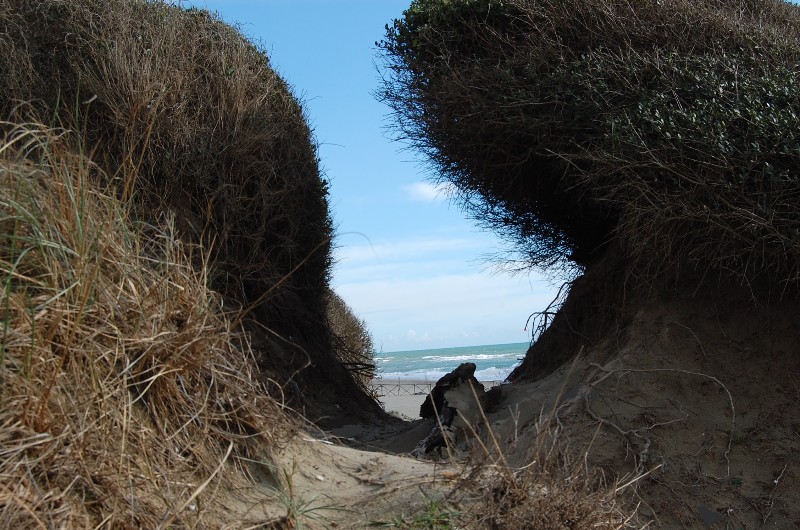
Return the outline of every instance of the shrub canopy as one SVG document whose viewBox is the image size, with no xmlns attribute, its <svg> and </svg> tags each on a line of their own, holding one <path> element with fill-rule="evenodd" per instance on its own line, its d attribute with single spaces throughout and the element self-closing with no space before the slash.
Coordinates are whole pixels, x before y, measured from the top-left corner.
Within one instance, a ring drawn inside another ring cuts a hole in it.
<svg viewBox="0 0 800 530">
<path fill-rule="evenodd" d="M 442 180 L 454 183 L 469 214 L 514 242 L 528 267 L 583 266 L 596 262 L 610 247 L 646 272 L 662 272 L 683 263 L 730 272 L 750 280 L 766 273 L 773 282 L 800 280 L 800 132 L 797 126 L 800 113 L 800 8 L 779 0 L 465 0 L 417 0 L 389 27 L 381 44 L 389 70 L 381 97 L 393 107 L 398 135 L 429 156 Z"/>
</svg>

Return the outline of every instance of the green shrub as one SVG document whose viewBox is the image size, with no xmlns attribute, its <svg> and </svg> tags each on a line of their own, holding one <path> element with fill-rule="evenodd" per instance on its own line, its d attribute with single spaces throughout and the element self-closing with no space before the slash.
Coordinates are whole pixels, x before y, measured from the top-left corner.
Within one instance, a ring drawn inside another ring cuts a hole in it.
<svg viewBox="0 0 800 530">
<path fill-rule="evenodd" d="M 525 266 L 580 268 L 595 262 L 611 248 L 644 272 L 675 271 L 681 264 L 730 273 L 750 281 L 765 274 L 774 282 L 800 281 L 800 214 L 795 201 L 800 192 L 800 138 L 796 126 L 800 112 L 797 65 L 800 58 L 800 8 L 779 0 L 692 1 L 610 0 L 477 0 L 466 2 L 418 0 L 389 28 L 381 45 L 391 72 L 381 95 L 394 109 L 398 135 L 428 155 L 444 181 L 455 183 L 467 212 L 514 243 Z"/>
</svg>

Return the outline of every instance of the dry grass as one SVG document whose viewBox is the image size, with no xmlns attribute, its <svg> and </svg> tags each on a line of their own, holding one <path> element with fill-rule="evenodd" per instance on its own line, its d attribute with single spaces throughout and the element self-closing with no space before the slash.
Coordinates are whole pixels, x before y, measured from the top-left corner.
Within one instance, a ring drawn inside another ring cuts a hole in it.
<svg viewBox="0 0 800 530">
<path fill-rule="evenodd" d="M 19 121 L 19 104 L 25 105 L 24 121 L 33 113 L 44 122 L 84 131 L 87 144 L 100 155 L 94 159 L 125 197 L 135 197 L 136 218 L 156 224 L 164 211 L 174 211 L 177 231 L 182 240 L 204 245 L 213 264 L 212 286 L 224 295 L 226 303 L 251 309 L 249 315 L 282 336 L 294 336 L 313 357 L 326 352 L 328 357 L 312 359 L 310 364 L 321 366 L 332 363 L 323 303 L 329 275 L 332 224 L 328 214 L 327 183 L 319 173 L 316 146 L 301 105 L 272 67 L 266 53 L 209 12 L 157 0 L 5 0 L 0 6 L 0 119 Z M 259 359 L 268 368 L 278 368 L 304 356 L 291 353 L 283 359 Z M 136 178 L 119 179 L 120 174 Z"/>
<path fill-rule="evenodd" d="M 225 511 L 209 509 L 218 486 L 230 494 L 246 475 L 279 490 L 283 479 L 271 467 L 270 452 L 296 429 L 283 408 L 283 388 L 301 389 L 308 404 L 343 396 L 379 409 L 337 361 L 325 312 L 332 233 L 327 201 L 327 182 L 320 176 L 316 147 L 301 105 L 260 48 L 208 12 L 158 0 L 7 0 L 0 3 L 0 119 L 10 120 L 0 128 L 0 262 L 3 282 L 0 417 L 0 497 L 3 527 L 218 527 Z"/>
<path fill-rule="evenodd" d="M 536 460 L 530 461 L 530 467 L 497 469 L 495 478 L 477 490 L 486 500 L 466 515 L 472 517 L 476 528 L 506 529 L 510 530 L 522 528 L 539 529 L 569 529 L 574 530 L 635 528 L 632 515 L 622 506 L 613 486 L 608 486 L 599 476 L 588 472 L 581 466 L 564 457 L 560 462 L 555 457 L 541 465 Z"/>
<path fill-rule="evenodd" d="M 462 485 L 465 494 L 458 504 L 465 509 L 459 514 L 459 522 L 470 528 L 491 529 L 570 529 L 575 530 L 636 528 L 635 515 L 617 494 L 615 486 L 609 484 L 596 472 L 591 472 L 561 452 L 554 452 L 544 461 L 531 458 L 527 466 L 511 467 L 492 459 L 478 464 L 471 473 L 471 486 Z"/>
<path fill-rule="evenodd" d="M 475 515 L 479 527 L 497 529 L 529 528 L 534 529 L 570 529 L 575 530 L 636 528 L 636 511 L 620 493 L 638 481 L 639 476 L 620 485 L 618 481 L 611 482 L 597 469 L 588 465 L 585 458 L 591 447 L 581 448 L 582 459 L 575 458 L 576 450 L 562 434 L 562 427 L 558 419 L 559 408 L 557 404 L 549 415 L 542 414 L 534 425 L 528 427 L 526 443 L 520 447 L 511 446 L 504 452 L 496 434 L 489 428 L 486 442 L 480 446 L 479 457 L 473 473 L 487 466 L 493 470 L 494 479 L 486 486 L 480 486 L 486 502 Z M 513 436 L 517 438 L 519 426 L 515 425 Z M 520 450 L 524 448 L 524 458 L 519 458 Z"/>
<path fill-rule="evenodd" d="M 585 459 L 592 447 L 586 447 L 577 452 L 563 435 L 563 428 L 557 416 L 562 407 L 560 400 L 564 392 L 563 387 L 553 409 L 547 414 L 543 413 L 533 422 L 524 426 L 514 423 L 510 432 L 495 432 L 484 412 L 480 410 L 478 425 L 467 425 L 469 440 L 465 446 L 457 447 L 445 436 L 449 458 L 463 473 L 453 490 L 447 495 L 443 506 L 437 503 L 436 508 L 451 513 L 450 520 L 457 527 L 500 530 L 525 528 L 546 530 L 561 529 L 584 530 L 595 529 L 614 530 L 637 527 L 636 512 L 622 493 L 636 484 L 646 473 L 624 478 L 624 483 L 610 481 L 598 470 L 590 466 Z M 583 458 L 575 458 L 579 452 Z M 459 462 L 466 454 L 466 460 Z"/>
<path fill-rule="evenodd" d="M 292 424 L 276 401 L 267 396 L 253 373 L 254 365 L 245 337 L 235 332 L 222 310 L 220 297 L 208 288 L 208 268 L 195 265 L 207 262 L 208 253 L 177 241 L 171 218 L 157 225 L 132 222 L 127 207 L 100 185 L 107 177 L 82 151 L 81 138 L 72 132 L 51 130 L 36 124 L 3 124 L 0 145 L 0 310 L 2 316 L 0 426 L 0 526 L 7 528 L 164 527 L 215 527 L 215 520 L 205 508 L 213 504 L 213 493 L 220 484 L 232 484 L 252 461 L 269 462 L 269 450 L 292 432 Z"/>
</svg>

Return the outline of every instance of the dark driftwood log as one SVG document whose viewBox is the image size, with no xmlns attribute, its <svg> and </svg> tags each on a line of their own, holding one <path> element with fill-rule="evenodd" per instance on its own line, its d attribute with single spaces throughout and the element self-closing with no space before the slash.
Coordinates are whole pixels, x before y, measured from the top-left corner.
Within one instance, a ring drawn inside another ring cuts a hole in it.
<svg viewBox="0 0 800 530">
<path fill-rule="evenodd" d="M 483 385 L 480 384 L 474 376 L 476 365 L 473 363 L 461 363 L 456 369 L 439 379 L 436 384 L 423 403 L 420 408 L 420 417 L 427 419 L 436 417 L 437 413 L 441 414 L 445 405 L 444 393 L 449 389 L 458 386 L 467 380 L 472 381 L 475 387 L 483 389 Z"/>
<path fill-rule="evenodd" d="M 412 453 L 416 456 L 429 453 L 435 449 L 446 445 L 446 431 L 453 423 L 458 413 L 454 407 L 449 406 L 445 396 L 446 392 L 466 383 L 472 384 L 473 388 L 483 393 L 484 388 L 474 376 L 476 365 L 472 363 L 464 363 L 437 381 L 436 385 L 428 395 L 420 408 L 420 416 L 427 419 L 434 418 L 435 423 L 429 435 L 419 443 Z"/>
</svg>

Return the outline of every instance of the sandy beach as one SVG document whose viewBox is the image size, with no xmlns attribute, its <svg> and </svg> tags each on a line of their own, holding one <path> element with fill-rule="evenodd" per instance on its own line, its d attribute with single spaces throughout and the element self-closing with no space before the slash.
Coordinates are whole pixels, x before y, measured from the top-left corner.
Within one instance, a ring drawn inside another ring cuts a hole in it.
<svg viewBox="0 0 800 530">
<path fill-rule="evenodd" d="M 371 386 L 377 390 L 379 396 L 379 401 L 383 404 L 386 411 L 404 419 L 411 420 L 419 419 L 419 410 L 427 395 L 437 381 L 425 380 L 398 380 L 374 379 Z M 487 390 L 491 387 L 499 383 L 498 381 L 481 381 Z"/>
</svg>

